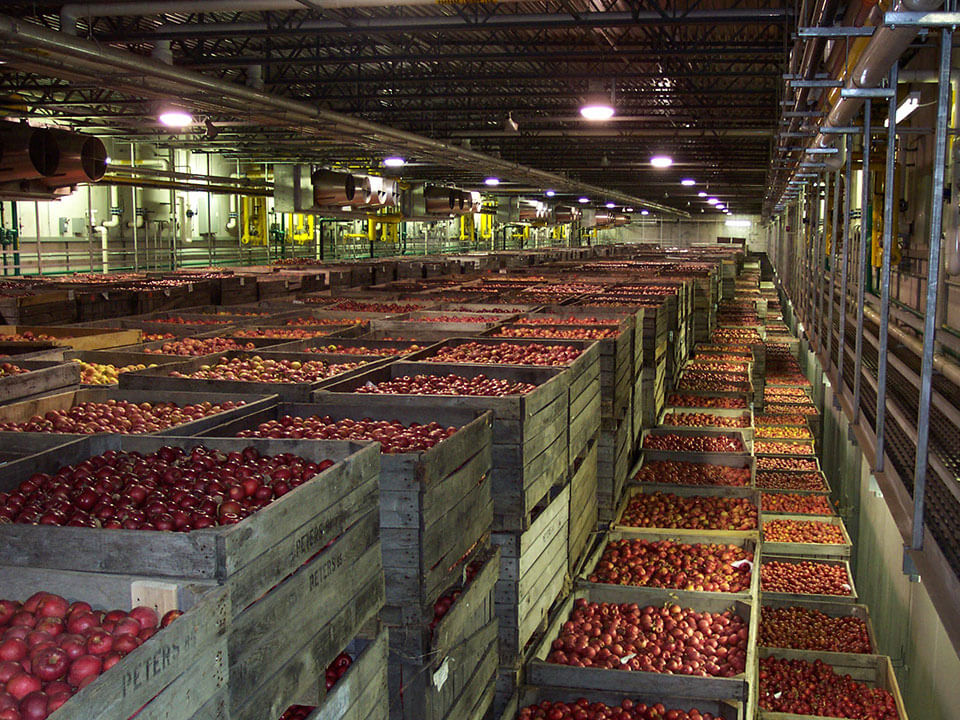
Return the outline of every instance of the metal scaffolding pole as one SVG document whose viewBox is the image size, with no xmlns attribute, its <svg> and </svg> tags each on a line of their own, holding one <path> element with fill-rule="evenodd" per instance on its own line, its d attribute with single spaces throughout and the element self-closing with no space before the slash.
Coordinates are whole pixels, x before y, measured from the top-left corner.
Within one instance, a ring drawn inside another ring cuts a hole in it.
<svg viewBox="0 0 960 720">
<path fill-rule="evenodd" d="M 834 174 L 832 227 L 831 238 L 831 255 L 829 279 L 828 310 L 828 315 L 826 331 L 827 341 L 824 356 L 827 362 L 826 370 L 829 374 L 829 365 L 831 360 L 833 319 L 834 313 L 834 294 L 838 243 L 840 191 L 841 172 L 839 168 Z"/>
<path fill-rule="evenodd" d="M 931 191 L 929 251 L 926 307 L 924 326 L 920 392 L 917 426 L 917 446 L 914 475 L 914 506 L 911 548 L 916 551 L 923 548 L 924 522 L 924 504 L 929 436 L 931 393 L 936 325 L 936 311 L 939 287 L 945 156 L 950 94 L 950 71 L 953 28 L 946 27 L 941 30 L 937 112 L 933 167 L 934 172 Z"/>
<path fill-rule="evenodd" d="M 840 408 L 839 398 L 843 391 L 843 356 L 845 345 L 846 308 L 848 275 L 851 215 L 852 177 L 852 149 L 848 147 L 845 171 L 844 224 L 839 315 L 839 332 L 837 352 L 837 386 L 834 396 L 834 404 L 836 408 Z"/>
<path fill-rule="evenodd" d="M 862 376 L 862 352 L 864 328 L 864 317 L 867 259 L 870 248 L 870 239 L 868 234 L 870 187 L 871 104 L 870 98 L 866 98 L 864 105 L 863 149 L 863 161 L 861 191 L 861 212 L 858 278 L 857 329 L 855 348 L 855 357 L 853 406 L 852 424 L 859 423 Z"/>
<path fill-rule="evenodd" d="M 883 246 L 881 280 L 881 299 L 879 331 L 876 419 L 875 431 L 876 443 L 875 470 L 880 473 L 884 468 L 884 437 L 886 408 L 888 329 L 890 298 L 890 269 L 892 253 L 893 235 L 893 218 L 896 136 L 896 115 L 897 103 L 896 92 L 898 73 L 898 66 L 895 62 L 890 71 L 889 86 L 893 91 L 888 101 L 888 126 L 885 171 L 883 223 Z"/>
</svg>

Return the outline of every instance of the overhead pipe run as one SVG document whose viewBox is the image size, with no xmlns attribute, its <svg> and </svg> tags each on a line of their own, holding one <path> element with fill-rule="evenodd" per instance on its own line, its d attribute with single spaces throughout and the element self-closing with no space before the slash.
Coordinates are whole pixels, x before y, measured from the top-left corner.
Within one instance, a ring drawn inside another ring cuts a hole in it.
<svg viewBox="0 0 960 720">
<path fill-rule="evenodd" d="M 21 61 L 54 73 L 61 72 L 84 76 L 115 90 L 134 92 L 141 90 L 155 92 L 160 88 L 168 94 L 181 96 L 206 95 L 205 105 L 216 104 L 223 112 L 248 113 L 250 120 L 285 126 L 295 126 L 300 130 L 318 134 L 341 133 L 344 138 L 358 143 L 375 138 L 378 146 L 389 146 L 392 151 L 402 150 L 449 167 L 477 167 L 507 180 L 574 193 L 605 196 L 626 205 L 658 211 L 680 217 L 691 217 L 688 212 L 621 192 L 570 179 L 564 175 L 540 170 L 401 130 L 321 109 L 313 105 L 248 88 L 116 49 L 0 15 L 0 54 L 12 64 Z"/>
</svg>

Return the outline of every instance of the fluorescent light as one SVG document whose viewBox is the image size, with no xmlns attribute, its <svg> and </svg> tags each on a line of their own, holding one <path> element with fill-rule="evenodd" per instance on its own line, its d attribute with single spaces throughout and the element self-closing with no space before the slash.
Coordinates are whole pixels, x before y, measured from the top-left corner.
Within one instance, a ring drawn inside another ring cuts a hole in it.
<svg viewBox="0 0 960 720">
<path fill-rule="evenodd" d="M 726 220 L 724 224 L 728 227 L 746 228 L 751 226 L 751 221 L 743 219 L 735 219 L 731 218 Z"/>
<path fill-rule="evenodd" d="M 920 91 L 914 91 L 909 93 L 905 99 L 899 104 L 896 110 L 895 119 L 898 125 L 913 113 L 919 107 L 920 95 Z M 889 117 L 884 121 L 884 127 L 889 127 Z"/>
<path fill-rule="evenodd" d="M 487 177 L 484 181 L 485 185 L 493 187 L 493 186 L 497 186 L 500 184 L 500 180 L 495 177 Z"/>
<path fill-rule="evenodd" d="M 722 203 L 717 203 L 714 207 L 718 210 L 723 210 L 725 209 L 725 205 Z"/>
<path fill-rule="evenodd" d="M 707 203 L 710 205 L 716 205 L 720 202 L 719 201 L 716 197 L 711 197 L 707 199 Z"/>
<path fill-rule="evenodd" d="M 696 185 L 696 181 L 692 179 L 688 178 L 681 180 L 681 185 L 684 186 L 688 187 Z"/>
<path fill-rule="evenodd" d="M 701 191 L 698 193 L 698 197 L 702 198 L 707 197 L 707 193 L 703 191 Z"/>
<path fill-rule="evenodd" d="M 188 126 L 193 123 L 193 119 L 192 115 L 185 111 L 181 110 L 172 109 L 161 112 L 158 117 L 160 123 L 168 127 L 180 128 Z"/>
<path fill-rule="evenodd" d="M 663 155 L 651 156 L 650 163 L 653 167 L 662 169 L 670 167 L 673 163 L 673 161 L 671 157 Z"/>
<path fill-rule="evenodd" d="M 556 193 L 555 192 L 554 190 L 547 190 L 545 193 L 546 197 L 554 197 Z"/>
<path fill-rule="evenodd" d="M 590 199 L 587 197 L 580 197 L 578 200 L 579 203 L 584 204 L 589 203 Z"/>
<path fill-rule="evenodd" d="M 642 209 L 640 212 L 641 215 L 645 216 L 649 215 L 649 211 L 645 209 Z"/>
<path fill-rule="evenodd" d="M 605 208 L 611 209 L 616 208 L 615 203 L 611 202 L 607 202 L 605 206 L 607 207 Z"/>
<path fill-rule="evenodd" d="M 581 107 L 580 112 L 583 118 L 589 121 L 604 121 L 610 119 L 614 114 L 614 109 L 611 105 L 603 103 L 591 103 Z"/>
<path fill-rule="evenodd" d="M 405 165 L 405 161 L 402 157 L 396 156 L 392 156 L 384 159 L 382 164 L 386 167 L 396 168 L 401 167 Z"/>
<path fill-rule="evenodd" d="M 630 213 L 634 212 L 634 208 L 630 207 L 629 207 L 625 209 L 625 212 Z"/>
</svg>

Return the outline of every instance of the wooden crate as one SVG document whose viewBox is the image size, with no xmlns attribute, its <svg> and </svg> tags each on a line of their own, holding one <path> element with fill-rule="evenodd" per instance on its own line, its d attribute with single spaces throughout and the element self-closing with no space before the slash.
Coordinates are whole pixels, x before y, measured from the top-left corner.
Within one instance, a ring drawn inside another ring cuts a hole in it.
<svg viewBox="0 0 960 720">
<path fill-rule="evenodd" d="M 568 565 L 568 532 L 570 505 L 570 487 L 566 486 L 547 501 L 543 510 L 526 531 L 521 533 L 492 533 L 493 542 L 501 547 L 501 575 L 496 587 L 496 612 L 500 625 L 500 664 L 512 665 L 521 657 L 527 643 L 546 621 L 548 610 L 563 589 Z"/>
<path fill-rule="evenodd" d="M 281 580 L 302 566 L 332 539 L 369 514 L 377 515 L 379 455 L 376 445 L 338 441 L 289 441 L 283 440 L 190 438 L 186 437 L 93 435 L 49 451 L 0 466 L 0 488 L 7 490 L 35 472 L 52 472 L 108 450 L 151 452 L 163 446 L 190 448 L 200 445 L 230 452 L 252 446 L 267 455 L 289 452 L 318 462 L 329 458 L 337 463 L 238 524 L 188 532 L 156 532 L 7 524 L 0 527 L 0 546 L 9 565 L 95 572 L 181 578 L 230 584 L 231 615 L 236 615 Z"/>
<path fill-rule="evenodd" d="M 0 422 L 24 422 L 35 416 L 42 416 L 51 411 L 64 411 L 84 402 L 103 402 L 124 400 L 135 403 L 147 402 L 158 403 L 157 395 L 148 391 L 132 391 L 118 390 L 114 386 L 84 387 L 75 388 L 0 406 Z M 244 405 L 233 410 L 228 410 L 148 435 L 173 434 L 184 436 L 194 435 L 231 419 L 274 404 L 276 400 L 275 395 L 243 395 L 229 394 L 217 395 L 179 392 L 169 392 L 162 395 L 162 402 L 172 402 L 181 406 L 206 402 L 243 401 Z M 62 443 L 90 436 L 85 434 L 63 433 L 36 433 L 9 431 L 0 433 L 3 443 L 16 442 L 17 437 L 23 435 L 42 434 L 57 438 Z"/>
<path fill-rule="evenodd" d="M 661 426 L 656 428 L 644 429 L 641 441 L 642 452 L 648 460 L 685 460 L 695 462 L 712 462 L 719 457 L 734 455 L 743 455 L 750 456 L 752 452 L 752 440 L 747 438 L 743 432 L 729 428 L 718 430 L 672 426 Z M 732 438 L 740 440 L 744 450 L 736 452 L 705 452 L 659 450 L 645 447 L 646 438 L 650 436 L 662 436 L 664 435 L 696 436 Z"/>
<path fill-rule="evenodd" d="M 553 368 L 485 366 L 481 368 L 435 363 L 396 362 L 384 367 L 374 369 L 350 379 L 329 384 L 314 394 L 315 401 L 348 401 L 362 403 L 369 413 L 383 407 L 395 408 L 398 402 L 411 409 L 465 412 L 477 416 L 488 410 L 493 411 L 493 467 L 491 474 L 494 503 L 494 530 L 521 530 L 529 528 L 531 512 L 552 487 L 569 482 L 567 455 L 567 426 L 568 378 L 563 370 Z M 355 394 L 354 389 L 368 382 L 375 383 L 406 375 L 451 373 L 467 377 L 479 375 L 535 384 L 536 388 L 525 395 L 500 397 L 468 396 Z"/>
<path fill-rule="evenodd" d="M 545 701 L 554 702 L 563 702 L 570 705 L 585 697 L 590 703 L 602 702 L 611 707 L 618 707 L 624 699 L 629 698 L 635 702 L 650 705 L 661 703 L 668 710 L 689 710 L 696 707 L 701 713 L 710 713 L 720 720 L 750 720 L 742 703 L 725 700 L 707 700 L 703 698 L 669 697 L 657 692 L 645 693 L 639 696 L 614 690 L 608 692 L 556 687 L 536 687 L 527 685 L 521 688 L 497 718 L 501 720 L 515 720 L 519 710 Z"/>
<path fill-rule="evenodd" d="M 666 594 L 679 598 L 695 599 L 700 598 L 722 598 L 749 601 L 756 599 L 759 587 L 759 573 L 756 569 L 761 557 L 761 545 L 756 535 L 751 536 L 741 533 L 717 531 L 681 532 L 670 529 L 654 529 L 639 531 L 635 528 L 627 530 L 610 530 L 604 535 L 598 536 L 591 549 L 586 563 L 576 581 L 577 587 L 588 588 L 613 588 L 613 593 L 624 599 L 617 602 L 633 602 L 628 599 L 636 590 L 649 591 L 659 590 Z M 664 589 L 642 586 L 590 582 L 588 578 L 599 562 L 609 542 L 620 540 L 644 540 L 651 542 L 670 540 L 680 543 L 691 544 L 715 544 L 734 545 L 753 555 L 753 564 L 750 586 L 738 592 L 715 592 L 674 589 Z"/>
<path fill-rule="evenodd" d="M 140 342 L 140 331 L 133 329 L 96 329 L 71 326 L 39 326 L 5 325 L 0 327 L 0 353 L 5 345 L 24 346 L 36 346 L 36 349 L 46 349 L 50 344 L 68 347 L 78 350 L 95 350 L 118 347 Z M 37 335 L 42 334 L 53 337 L 53 341 L 40 341 L 36 343 L 5 342 L 3 337 L 31 332 Z"/>
<path fill-rule="evenodd" d="M 78 310 L 73 290 L 44 290 L 38 289 L 31 294 L 17 295 L 5 295 L 0 298 L 0 321 L 6 324 L 17 325 L 63 325 L 76 322 L 78 318 Z"/>
<path fill-rule="evenodd" d="M 170 372 L 190 373 L 199 370 L 206 365 L 213 365 L 221 359 L 245 358 L 265 354 L 251 351 L 228 351 L 220 354 L 184 358 L 182 362 L 168 364 L 162 367 L 121 374 L 119 386 L 123 389 L 150 390 L 163 393 L 176 392 L 255 394 L 271 393 L 286 401 L 309 401 L 312 392 L 327 385 L 367 371 L 369 367 L 361 366 L 330 378 L 300 383 L 276 383 L 233 380 L 220 380 L 171 377 Z M 351 360 L 342 356 L 329 356 L 317 353 L 271 353 L 269 357 L 276 360 L 307 361 L 328 360 L 333 363 L 344 362 L 362 362 L 363 356 L 352 356 Z M 378 358 L 373 364 L 380 363 Z"/>
<path fill-rule="evenodd" d="M 818 494 L 831 496 L 832 492 L 829 483 L 825 475 L 821 471 L 819 473 L 822 484 L 822 489 L 816 490 L 794 490 L 788 489 L 784 490 L 772 488 L 766 488 L 762 486 L 763 477 L 765 473 L 803 474 L 805 472 L 812 472 L 810 471 L 790 471 L 762 470 L 757 472 L 757 478 L 756 487 L 763 492 L 776 493 Z"/>
<path fill-rule="evenodd" d="M 759 529 L 742 531 L 726 530 L 712 530 L 677 528 L 665 529 L 638 527 L 623 524 L 622 519 L 632 500 L 639 495 L 659 492 L 672 494 L 684 497 L 726 497 L 747 498 L 757 508 L 759 525 L 759 491 L 749 487 L 718 487 L 644 483 L 627 485 L 625 496 L 616 514 L 616 519 L 610 528 L 621 533 L 623 537 L 637 536 L 642 537 L 651 532 L 669 532 L 678 536 L 694 535 L 704 537 L 741 537 L 757 539 L 759 535 Z"/>
<path fill-rule="evenodd" d="M 0 377 L 0 403 L 8 403 L 23 398 L 78 384 L 80 380 L 80 369 L 77 364 L 48 360 L 19 360 L 12 358 L 3 360 L 29 372 Z"/>
<path fill-rule="evenodd" d="M 66 439 L 59 435 L 43 433 L 23 433 L 0 433 L 0 465 L 36 454 L 43 453 L 73 441 L 70 439 Z"/>
<path fill-rule="evenodd" d="M 777 520 L 795 520 L 801 522 L 820 522 L 839 527 L 842 532 L 844 540 L 843 544 L 830 544 L 775 542 L 764 539 L 763 546 L 765 557 L 784 555 L 796 557 L 809 557 L 813 559 L 828 558 L 849 558 L 852 553 L 852 542 L 841 518 L 835 515 L 827 516 L 820 515 L 784 514 L 771 515 L 765 513 L 762 518 L 763 524 Z"/>
<path fill-rule="evenodd" d="M 792 563 L 813 562 L 831 565 L 839 565 L 845 568 L 851 590 L 850 595 L 832 595 L 812 593 L 797 593 L 775 592 L 760 589 L 760 600 L 765 603 L 771 600 L 785 601 L 795 604 L 802 605 L 808 601 L 855 604 L 858 598 L 857 592 L 848 560 L 828 558 L 804 558 L 788 556 L 777 556 L 765 559 L 774 562 L 787 562 Z"/>
<path fill-rule="evenodd" d="M 137 291 L 137 307 L 135 312 L 139 314 L 205 305 L 214 303 L 214 282 L 208 279 L 197 279 L 189 282 L 185 282 L 176 286 Z"/>
<path fill-rule="evenodd" d="M 265 717 L 278 717 L 296 699 L 318 691 L 326 668 L 380 611 L 384 601 L 383 573 L 380 560 L 379 515 L 374 507 L 340 533 L 317 555 L 313 556 L 295 572 L 245 607 L 231 621 L 228 633 L 229 667 L 229 695 L 227 701 L 230 720 L 258 720 Z"/>
<path fill-rule="evenodd" d="M 754 440 L 755 429 L 753 425 L 753 414 L 749 409 L 745 410 L 699 409 L 670 408 L 666 408 L 661 419 L 661 425 L 666 428 L 675 428 L 684 427 L 715 431 L 723 431 L 729 429 L 736 429 L 743 433 L 744 437 L 750 440 Z M 676 414 L 691 413 L 710 415 L 721 417 L 735 417 L 747 422 L 744 427 L 732 428 L 721 425 L 688 426 L 668 424 L 666 421 L 667 415 Z"/>
<path fill-rule="evenodd" d="M 390 716 L 396 720 L 439 720 L 482 717 L 490 703 L 492 686 L 495 680 L 498 640 L 498 621 L 495 615 L 494 590 L 500 568 L 500 553 L 497 549 L 483 555 L 484 565 L 422 645 L 425 627 L 391 626 L 391 653 L 389 662 Z M 482 704 L 486 695 L 485 705 L 479 715 L 468 714 L 478 703 Z"/>
<path fill-rule="evenodd" d="M 536 686 L 619 693 L 629 696 L 650 694 L 710 700 L 730 700 L 747 702 L 751 691 L 753 671 L 756 661 L 755 639 L 757 634 L 758 613 L 751 602 L 741 599 L 715 596 L 699 598 L 677 597 L 674 592 L 632 588 L 632 593 L 625 596 L 621 588 L 615 586 L 576 588 L 561 606 L 551 622 L 545 635 L 536 648 L 527 668 L 526 683 Z M 565 666 L 546 662 L 552 643 L 559 635 L 562 625 L 568 620 L 575 601 L 581 597 L 590 602 L 629 603 L 657 606 L 673 603 L 702 612 L 722 612 L 731 609 L 748 623 L 749 637 L 745 672 L 731 677 L 705 677 L 638 671 L 627 671 Z"/>
<path fill-rule="evenodd" d="M 632 415 L 628 415 L 620 420 L 601 420 L 598 445 L 598 517 L 601 524 L 610 522 L 619 503 L 625 485 L 628 479 L 631 462 L 633 442 Z"/>
<path fill-rule="evenodd" d="M 866 625 L 872 651 L 876 652 L 878 646 L 868 606 L 860 604 L 854 604 L 838 602 L 822 602 L 804 601 L 801 606 L 810 610 L 816 610 L 832 618 L 847 617 L 855 617 L 863 621 Z M 781 600 L 764 597 L 761 603 L 762 607 L 787 608 L 798 606 L 796 602 L 788 600 Z M 825 658 L 836 653 L 822 651 L 816 651 Z M 770 648 L 777 651 L 781 648 Z M 761 638 L 758 637 L 758 645 Z"/>
<path fill-rule="evenodd" d="M 597 463 L 598 449 L 598 438 L 595 434 L 588 447 L 573 463 L 570 485 L 570 499 L 568 545 L 568 570 L 571 576 L 575 575 L 586 558 L 586 553 L 591 537 L 596 531 L 598 520 L 598 467 Z"/>
<path fill-rule="evenodd" d="M 829 653 L 761 648 L 758 653 L 759 657 L 770 657 L 805 660 L 811 662 L 820 659 L 830 664 L 836 673 L 842 677 L 847 675 L 854 680 L 872 687 L 882 688 L 890 692 L 894 699 L 898 715 L 900 720 L 909 720 L 890 657 L 882 655 L 864 655 Z M 759 720 L 813 720 L 814 716 L 775 712 L 758 709 Z M 827 655 L 832 656 L 828 661 Z"/>
<path fill-rule="evenodd" d="M 161 616 L 169 610 L 178 609 L 185 613 L 120 661 L 116 667 L 98 677 L 93 683 L 70 698 L 58 715 L 95 720 L 111 720 L 133 716 L 154 718 L 192 715 L 227 683 L 226 631 L 229 600 L 225 589 L 181 580 L 157 581 L 143 577 L 4 566 L 0 568 L 0 584 L 4 598 L 23 601 L 35 592 L 42 590 L 60 594 L 68 600 L 89 602 L 95 609 L 131 608 L 138 605 L 152 606 Z"/>
<path fill-rule="evenodd" d="M 572 465 L 573 461 L 582 454 L 590 440 L 595 434 L 600 421 L 601 402 L 600 363 L 600 343 L 596 341 L 572 341 L 548 339 L 484 338 L 473 339 L 452 338 L 410 355 L 406 359 L 413 362 L 430 362 L 442 348 L 459 346 L 470 343 L 485 345 L 498 345 L 504 343 L 515 345 L 571 346 L 581 348 L 581 354 L 567 366 L 553 366 L 565 368 L 568 386 L 568 464 Z M 473 363 L 456 363 L 457 366 L 468 367 L 480 373 L 491 364 Z M 501 364 L 497 367 L 540 367 Z M 455 364 L 448 360 L 440 360 L 447 365 Z"/>
<path fill-rule="evenodd" d="M 103 289 L 81 286 L 73 289 L 77 310 L 77 318 L 79 322 L 86 322 L 117 318 L 137 313 L 137 292 L 132 290 Z"/>
<path fill-rule="evenodd" d="M 402 402 L 372 410 L 360 399 L 349 399 L 306 404 L 294 403 L 274 404 L 207 430 L 204 436 L 233 438 L 242 430 L 254 429 L 261 424 L 288 415 L 293 417 L 330 416 L 333 420 L 366 418 L 398 420 L 404 424 L 438 422 L 446 426 L 461 425 L 457 433 L 424 452 L 386 453 L 380 455 L 380 500 L 381 532 L 384 545 L 383 561 L 386 579 L 386 604 L 394 609 L 396 623 L 429 623 L 435 601 L 462 573 L 462 559 L 489 533 L 493 515 L 489 476 L 491 464 L 492 413 L 486 412 L 476 418 L 448 413 L 405 407 Z"/>
</svg>

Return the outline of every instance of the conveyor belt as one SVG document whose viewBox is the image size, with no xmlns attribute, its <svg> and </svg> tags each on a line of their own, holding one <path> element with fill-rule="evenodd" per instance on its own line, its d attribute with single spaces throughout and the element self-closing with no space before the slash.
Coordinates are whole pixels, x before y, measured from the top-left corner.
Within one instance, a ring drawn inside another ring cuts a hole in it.
<svg viewBox="0 0 960 720">
<path fill-rule="evenodd" d="M 960 578 L 960 504 L 939 475 L 928 469 L 925 499 L 925 516 L 926 524 L 955 573 Z M 931 406 L 929 451 L 954 475 L 949 481 L 960 475 L 960 431 L 937 407 Z M 885 451 L 912 498 L 916 448 L 910 437 L 888 412 L 885 423 Z M 917 424 L 919 393 L 911 381 L 888 362 L 887 397 L 894 402 L 907 421 Z M 855 366 L 852 350 L 855 346 L 856 330 L 847 324 L 845 331 L 848 351 L 844 356 L 844 384 L 853 392 Z M 861 382 L 861 412 L 866 422 L 874 427 L 876 422 L 876 394 L 869 383 Z M 935 389 L 956 407 L 960 407 L 960 390 L 941 376 L 934 376 Z M 868 343 L 863 344 L 862 363 L 875 378 L 877 371 L 877 350 Z M 919 360 L 903 348 L 895 348 L 893 352 L 899 360 L 919 374 Z M 864 326 L 876 337 L 878 328 L 868 321 Z M 839 332 L 839 322 L 835 326 L 835 339 Z"/>
</svg>

